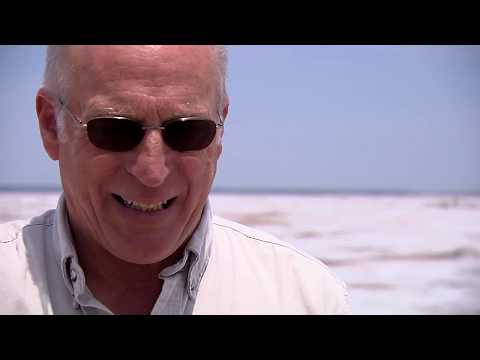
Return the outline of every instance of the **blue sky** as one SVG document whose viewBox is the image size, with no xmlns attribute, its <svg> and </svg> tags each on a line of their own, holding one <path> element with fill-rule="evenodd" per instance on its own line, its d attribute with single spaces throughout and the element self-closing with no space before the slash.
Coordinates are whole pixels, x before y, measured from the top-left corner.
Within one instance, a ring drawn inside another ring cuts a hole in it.
<svg viewBox="0 0 480 360">
<path fill-rule="evenodd" d="M 215 185 L 217 189 L 256 189 L 325 190 L 347 191 L 394 190 L 429 192 L 480 192 L 480 46 L 229 46 L 230 56 L 228 88 L 231 100 L 231 108 L 225 131 L 224 148 Z M 0 46 L 0 103 L 1 107 L 0 144 L 0 186 L 50 186 L 60 184 L 57 164 L 48 158 L 41 145 L 35 112 L 35 93 L 41 82 L 45 52 L 45 46 Z"/>
</svg>

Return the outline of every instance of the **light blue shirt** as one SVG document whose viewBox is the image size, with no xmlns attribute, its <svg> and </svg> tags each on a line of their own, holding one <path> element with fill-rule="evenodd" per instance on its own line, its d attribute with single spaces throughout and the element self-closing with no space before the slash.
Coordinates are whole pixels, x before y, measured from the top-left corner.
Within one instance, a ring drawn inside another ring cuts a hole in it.
<svg viewBox="0 0 480 360">
<path fill-rule="evenodd" d="M 211 219 L 211 213 L 208 201 L 199 224 L 187 244 L 182 257 L 179 261 L 161 271 L 158 277 L 164 281 L 161 292 L 150 314 L 191 314 L 196 296 L 198 285 L 208 263 L 209 255 L 205 239 Z M 95 298 L 87 286 L 84 272 L 79 264 L 77 254 L 74 247 L 68 219 L 65 202 L 63 194 L 59 200 L 55 225 L 57 229 L 56 233 L 59 252 L 59 259 L 62 266 L 64 285 L 72 297 L 72 308 L 74 312 L 86 314 L 113 314 L 108 308 Z"/>
</svg>

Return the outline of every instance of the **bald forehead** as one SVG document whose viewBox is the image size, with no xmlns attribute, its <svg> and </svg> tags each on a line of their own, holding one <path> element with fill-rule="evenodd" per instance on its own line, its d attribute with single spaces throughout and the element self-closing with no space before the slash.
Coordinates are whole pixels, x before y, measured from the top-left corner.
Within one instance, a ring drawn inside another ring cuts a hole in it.
<svg viewBox="0 0 480 360">
<path fill-rule="evenodd" d="M 193 46 L 181 45 L 183 46 L 165 45 L 143 45 L 139 46 L 135 45 L 108 45 L 106 46 L 95 45 L 91 46 L 69 46 L 66 54 L 69 61 L 72 65 L 96 66 L 126 63 L 136 61 L 138 65 L 151 63 L 161 65 L 165 63 L 173 61 L 201 65 L 207 65 L 211 66 L 214 61 L 214 50 L 212 46 L 203 46 L 199 45 Z"/>
<path fill-rule="evenodd" d="M 114 77 L 133 77 L 148 74 L 152 77 L 159 76 L 168 76 L 171 70 L 172 76 L 175 68 L 175 76 L 180 76 L 179 69 L 187 76 L 203 75 L 217 76 L 214 47 L 197 45 L 196 46 L 152 45 L 148 46 L 126 45 L 119 46 L 115 45 L 103 46 L 97 45 L 93 46 L 69 46 L 66 50 L 65 57 L 69 66 L 68 72 L 73 76 L 73 81 L 78 80 L 95 79 L 99 81 L 106 81 Z"/>
</svg>

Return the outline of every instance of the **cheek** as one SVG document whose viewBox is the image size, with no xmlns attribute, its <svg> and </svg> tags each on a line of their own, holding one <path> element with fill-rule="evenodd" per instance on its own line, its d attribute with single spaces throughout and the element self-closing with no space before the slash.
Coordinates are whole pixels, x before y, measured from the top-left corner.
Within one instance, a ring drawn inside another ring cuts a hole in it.
<svg viewBox="0 0 480 360">
<path fill-rule="evenodd" d="M 68 190 L 73 191 L 77 194 L 83 194 L 83 196 L 95 196 L 100 193 L 105 191 L 111 181 L 116 178 L 116 174 L 120 168 L 118 159 L 109 154 L 99 153 L 90 149 L 79 151 L 73 147 L 67 147 L 61 151 L 59 162 L 60 169 L 62 174 L 62 180 L 65 186 Z"/>
<path fill-rule="evenodd" d="M 203 152 L 194 156 L 187 156 L 182 159 L 181 166 L 182 171 L 187 180 L 192 191 L 203 194 L 209 192 L 212 183 L 216 172 L 217 159 L 221 150 L 218 146 L 214 148 L 210 148 Z"/>
</svg>

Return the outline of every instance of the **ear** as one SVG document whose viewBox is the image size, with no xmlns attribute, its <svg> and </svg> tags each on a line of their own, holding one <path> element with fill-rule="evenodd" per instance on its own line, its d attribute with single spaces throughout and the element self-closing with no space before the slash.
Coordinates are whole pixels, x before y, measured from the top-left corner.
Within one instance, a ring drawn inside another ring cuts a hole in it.
<svg viewBox="0 0 480 360">
<path fill-rule="evenodd" d="M 44 88 L 42 88 L 37 92 L 36 101 L 36 109 L 43 145 L 50 158 L 54 160 L 59 160 L 59 135 L 57 130 L 55 108 L 54 103 L 52 99 Z"/>
</svg>

